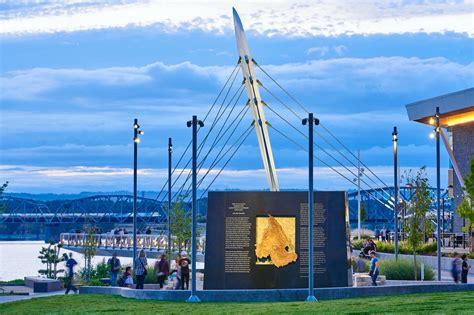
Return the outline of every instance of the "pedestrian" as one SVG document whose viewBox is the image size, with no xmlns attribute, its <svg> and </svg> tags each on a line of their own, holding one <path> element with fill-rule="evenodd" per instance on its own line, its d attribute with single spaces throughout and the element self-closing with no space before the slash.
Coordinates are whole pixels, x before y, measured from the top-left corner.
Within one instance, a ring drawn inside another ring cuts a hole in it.
<svg viewBox="0 0 474 315">
<path fill-rule="evenodd" d="M 454 253 L 454 258 L 452 262 L 452 276 L 455 283 L 458 283 L 460 279 L 461 269 L 461 261 L 458 254 L 456 253 Z"/>
<path fill-rule="evenodd" d="M 121 266 L 120 261 L 117 257 L 117 253 L 115 251 L 112 256 L 113 257 L 108 260 L 107 264 L 109 268 L 110 284 L 110 286 L 116 286 L 117 276 L 120 270 Z"/>
<path fill-rule="evenodd" d="M 156 262 L 154 268 L 157 278 L 157 282 L 159 285 L 161 290 L 163 287 L 163 285 L 169 274 L 169 263 L 168 263 L 166 254 L 162 254 L 160 260 Z"/>
<path fill-rule="evenodd" d="M 185 285 L 187 291 L 189 288 L 189 278 L 190 270 L 189 265 L 191 264 L 191 260 L 187 257 L 187 252 L 182 250 L 181 254 L 181 258 L 179 261 L 181 280 L 181 290 L 184 290 Z"/>
<path fill-rule="evenodd" d="M 146 268 L 147 264 L 147 260 L 145 250 L 143 249 L 139 251 L 139 256 L 135 258 L 135 261 L 134 266 L 137 284 L 136 285 L 136 289 L 143 289 L 144 287 L 144 280 L 147 274 L 147 270 Z"/>
<path fill-rule="evenodd" d="M 376 281 L 379 274 L 379 264 L 377 256 L 376 258 L 376 253 L 375 251 L 371 251 L 370 254 L 371 259 L 370 264 L 370 268 L 369 275 L 371 276 L 372 282 L 372 286 L 377 286 L 377 285 Z"/>
<path fill-rule="evenodd" d="M 386 240 L 386 229 L 384 225 L 380 232 L 382 241 L 385 242 Z"/>
<path fill-rule="evenodd" d="M 375 225 L 374 234 L 376 240 L 379 240 L 379 236 L 380 232 L 377 226 L 378 225 Z"/>
<path fill-rule="evenodd" d="M 72 258 L 73 255 L 71 251 L 69 254 L 69 258 L 66 262 L 67 274 L 66 278 L 66 282 L 67 286 L 65 294 L 68 294 L 71 289 L 75 293 L 77 293 L 78 289 L 73 285 L 74 272 L 74 268 L 77 264 L 76 260 Z"/>
<path fill-rule="evenodd" d="M 133 288 L 133 283 L 132 268 L 129 266 L 127 266 L 124 272 L 118 281 L 118 286 L 120 287 L 124 287 Z"/>
<path fill-rule="evenodd" d="M 176 290 L 181 289 L 181 268 L 179 264 L 179 262 L 181 258 L 180 254 L 178 253 L 175 259 L 175 263 L 176 271 L 175 273 L 176 283 L 174 283 L 174 289 Z"/>
<path fill-rule="evenodd" d="M 467 283 L 467 279 L 469 270 L 471 267 L 468 263 L 468 258 L 466 254 L 463 254 L 462 257 L 462 264 L 461 279 L 461 283 Z"/>
</svg>

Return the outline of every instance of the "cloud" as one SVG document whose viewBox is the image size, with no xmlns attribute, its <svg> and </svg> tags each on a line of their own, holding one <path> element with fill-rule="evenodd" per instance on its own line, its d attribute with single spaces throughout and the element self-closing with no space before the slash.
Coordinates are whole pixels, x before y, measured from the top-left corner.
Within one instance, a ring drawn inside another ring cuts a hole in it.
<svg viewBox="0 0 474 315">
<path fill-rule="evenodd" d="M 174 32 L 184 30 L 200 30 L 206 32 L 221 33 L 231 31 L 233 26 L 230 7 L 236 6 L 247 30 L 266 36 L 312 36 L 319 35 L 330 36 L 359 34 L 430 33 L 456 32 L 474 35 L 472 24 L 472 1 L 444 1 L 398 2 L 325 0 L 312 2 L 308 1 L 296 3 L 290 1 L 268 2 L 242 1 L 188 2 L 137 1 L 84 2 L 80 1 L 48 2 L 25 1 L 16 5 L 7 6 L 1 13 L 0 29 L 2 34 L 16 35 L 42 33 L 70 32 L 110 28 L 147 27 L 163 32 Z"/>
<path fill-rule="evenodd" d="M 132 178 L 133 170 L 129 168 L 97 167 L 74 166 L 68 167 L 44 167 L 28 165 L 0 165 L 0 170 L 5 180 L 9 180 L 8 192 L 53 193 L 77 193 L 85 191 L 100 191 L 105 192 L 123 190 L 132 191 Z M 254 190 L 267 189 L 264 169 L 225 169 L 211 187 L 211 189 L 231 189 Z M 345 180 L 328 168 L 322 167 L 315 167 L 315 190 L 342 190 L 355 189 L 355 185 Z M 281 189 L 307 189 L 307 168 L 281 168 L 277 170 L 279 178 Z M 138 190 L 156 191 L 165 183 L 167 176 L 167 169 L 141 168 L 139 172 Z M 392 182 L 393 169 L 389 166 L 374 166 L 373 171 L 386 183 Z M 435 184 L 436 168 L 427 168 L 427 172 L 431 185 Z M 216 174 L 215 170 L 208 180 L 204 181 L 200 189 L 207 188 Z M 441 171 L 443 183 L 446 179 L 447 169 L 443 168 Z M 364 182 L 361 189 L 370 189 Z M 342 173 L 348 175 L 344 169 L 337 169 Z M 176 187 L 180 187 L 183 182 L 179 181 Z M 185 175 L 190 171 L 186 168 Z M 407 168 L 401 168 L 402 173 Z M 202 177 L 202 172 L 198 177 L 198 179 Z M 372 182 L 371 186 L 376 186 Z"/>
<path fill-rule="evenodd" d="M 326 46 L 322 46 L 320 47 L 312 47 L 308 49 L 307 49 L 306 53 L 309 55 L 312 54 L 316 54 L 314 53 L 321 55 L 319 56 L 324 56 L 329 52 L 330 48 Z"/>
<path fill-rule="evenodd" d="M 174 91 L 178 90 L 180 86 L 177 81 L 186 82 L 201 80 L 211 81 L 219 79 L 225 75 L 224 72 L 229 68 L 216 66 L 202 67 L 187 62 L 171 65 L 167 65 L 161 62 L 157 62 L 140 67 L 111 67 L 95 69 L 83 69 L 75 68 L 63 69 L 37 68 L 26 70 L 11 71 L 0 77 L 0 83 L 2 87 L 1 99 L 14 99 L 23 100 L 39 98 L 47 92 L 61 88 L 66 88 L 77 89 L 77 87 L 92 86 L 110 88 L 116 87 L 123 88 L 123 87 L 134 88 L 138 85 L 144 85 L 153 81 L 163 87 L 173 88 Z M 188 76 L 181 76 L 184 72 Z M 88 92 L 81 89 L 80 92 Z"/>
<path fill-rule="evenodd" d="M 326 55 L 331 51 L 333 51 L 337 56 L 341 56 L 344 55 L 347 50 L 347 47 L 343 45 L 336 45 L 338 46 L 327 47 L 329 46 L 324 46 L 310 47 L 310 48 L 306 50 L 306 54 L 309 55 L 314 54 L 318 54 L 322 57 Z"/>
<path fill-rule="evenodd" d="M 138 67 L 113 67 L 93 69 L 62 69 L 40 68 L 8 72 L 0 78 L 2 88 L 1 99 L 25 100 L 39 98 L 58 89 L 69 90 L 68 98 L 79 97 L 90 94 L 99 94 L 100 88 L 104 99 L 111 95 L 115 98 L 124 93 L 129 97 L 157 96 L 178 96 L 184 93 L 196 95 L 196 92 L 207 94 L 218 90 L 232 70 L 230 66 L 201 66 L 188 62 L 170 65 L 158 62 Z M 341 58 L 263 66 L 268 72 L 286 86 L 304 90 L 313 89 L 329 91 L 337 91 L 366 93 L 372 91 L 396 93 L 428 89 L 438 85 L 455 84 L 468 87 L 474 85 L 474 63 L 464 65 L 441 57 L 423 59 L 415 57 L 410 58 L 396 57 L 354 58 Z M 260 72 L 260 80 L 265 83 L 270 81 Z"/>
<path fill-rule="evenodd" d="M 334 46 L 333 48 L 337 55 L 340 56 L 344 55 L 347 50 L 347 47 L 343 45 L 337 45 L 339 46 Z"/>
</svg>

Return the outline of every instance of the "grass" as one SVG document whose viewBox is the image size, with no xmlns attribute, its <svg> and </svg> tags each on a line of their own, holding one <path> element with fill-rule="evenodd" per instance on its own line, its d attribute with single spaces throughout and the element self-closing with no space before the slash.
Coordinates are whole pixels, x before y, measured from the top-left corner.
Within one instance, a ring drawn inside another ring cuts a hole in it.
<svg viewBox="0 0 474 315">
<path fill-rule="evenodd" d="M 84 314 L 105 313 L 130 314 L 184 314 L 188 313 L 199 314 L 257 314 L 264 314 L 337 313 L 410 313 L 463 314 L 474 313 L 474 292 L 470 291 L 458 292 L 389 296 L 325 301 L 316 303 L 296 302 L 262 303 L 263 302 L 244 303 L 222 302 L 218 303 L 204 302 L 197 304 L 191 304 L 184 302 L 176 302 L 140 300 L 128 299 L 117 296 L 101 295 L 74 295 L 39 298 L 2 304 L 0 308 L 0 314 Z"/>
<path fill-rule="evenodd" d="M 0 285 L 24 285 L 25 283 L 24 279 L 16 279 L 14 280 L 4 281 L 0 281 Z"/>
</svg>

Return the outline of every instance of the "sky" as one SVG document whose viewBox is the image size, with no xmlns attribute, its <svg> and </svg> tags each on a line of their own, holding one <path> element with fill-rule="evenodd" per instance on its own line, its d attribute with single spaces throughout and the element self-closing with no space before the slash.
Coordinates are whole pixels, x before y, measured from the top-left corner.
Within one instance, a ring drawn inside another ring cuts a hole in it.
<svg viewBox="0 0 474 315">
<path fill-rule="evenodd" d="M 175 163 L 187 148 L 191 134 L 185 123 L 194 114 L 204 117 L 238 60 L 232 20 L 232 6 L 238 11 L 248 38 L 251 55 L 263 69 L 321 121 L 352 153 L 348 152 L 321 127 L 316 127 L 317 157 L 327 164 L 316 161 L 315 188 L 324 190 L 353 189 L 354 155 L 360 149 L 361 160 L 367 167 L 365 189 L 393 184 L 392 128 L 397 125 L 399 132 L 399 160 L 402 172 L 426 165 L 429 178 L 434 180 L 435 144 L 428 136 L 433 128 L 408 121 L 405 104 L 474 86 L 474 1 L 469 1 L 218 1 L 71 1 L 0 1 L 0 125 L 0 181 L 10 181 L 9 192 L 36 192 L 73 193 L 84 191 L 132 190 L 133 142 L 133 119 L 137 117 L 144 132 L 139 147 L 139 190 L 160 191 L 167 175 L 167 137 L 172 137 Z M 299 133 L 266 108 L 265 112 L 271 127 L 269 132 L 281 189 L 306 189 L 307 145 Z M 226 160 L 209 171 L 202 185 L 217 189 L 266 189 L 267 185 L 255 133 L 251 132 L 215 182 L 210 183 Z M 306 132 L 299 119 L 307 114 L 257 68 L 257 77 L 277 98 L 262 90 L 262 100 L 302 132 Z M 220 141 L 199 174 L 204 177 L 217 150 L 232 148 Z M 248 111 L 230 144 L 250 125 L 252 118 Z M 202 140 L 211 126 L 214 110 L 199 135 Z M 449 159 L 442 150 L 443 184 Z M 234 113 L 245 105 L 246 99 L 244 92 Z M 297 145 L 275 131 L 277 129 L 295 141 Z M 204 144 L 202 158 L 213 141 Z M 291 107 L 298 115 L 293 114 L 277 100 Z M 243 77 L 239 72 L 234 91 Z M 347 177 L 336 174 L 328 165 Z M 177 166 L 177 175 L 185 164 Z"/>
</svg>

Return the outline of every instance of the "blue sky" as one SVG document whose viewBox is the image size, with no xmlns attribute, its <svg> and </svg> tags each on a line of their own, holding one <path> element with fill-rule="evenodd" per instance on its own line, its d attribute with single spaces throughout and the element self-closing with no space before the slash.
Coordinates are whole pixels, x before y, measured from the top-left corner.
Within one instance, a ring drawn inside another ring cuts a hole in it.
<svg viewBox="0 0 474 315">
<path fill-rule="evenodd" d="M 1 66 L 1 113 L 0 158 L 1 180 L 10 180 L 12 192 L 68 192 L 130 190 L 132 158 L 131 123 L 136 116 L 146 132 L 140 145 L 140 190 L 159 190 L 166 175 L 166 143 L 169 136 L 173 137 L 176 157 L 183 152 L 191 134 L 185 123 L 193 113 L 203 117 L 238 59 L 231 19 L 232 5 L 238 10 L 246 31 L 252 55 L 264 68 L 316 115 L 353 151 L 360 149 L 362 158 L 385 182 L 392 183 L 391 129 L 396 125 L 400 133 L 400 161 L 403 169 L 427 165 L 431 177 L 434 164 L 434 143 L 427 138 L 431 128 L 408 121 L 404 104 L 474 86 L 473 1 L 391 1 L 358 3 L 347 1 L 282 2 L 197 2 L 117 1 L 112 2 L 74 1 L 49 2 L 43 1 L 0 2 Z M 265 189 L 266 184 L 255 135 L 251 135 L 215 184 L 216 188 Z M 306 153 L 269 130 L 282 188 L 305 188 Z M 316 162 L 317 189 L 347 189 L 353 186 Z M 298 126 L 300 122 L 263 91 L 262 98 Z M 268 121 L 297 140 L 297 135 L 267 110 Z M 264 75 L 257 73 L 262 82 L 278 91 Z M 317 151 L 329 164 L 337 166 L 331 158 Z M 447 155 L 443 154 L 443 168 L 448 166 Z M 245 127 L 250 123 L 252 117 L 248 114 Z M 320 142 L 334 155 L 330 147 Z"/>
</svg>

